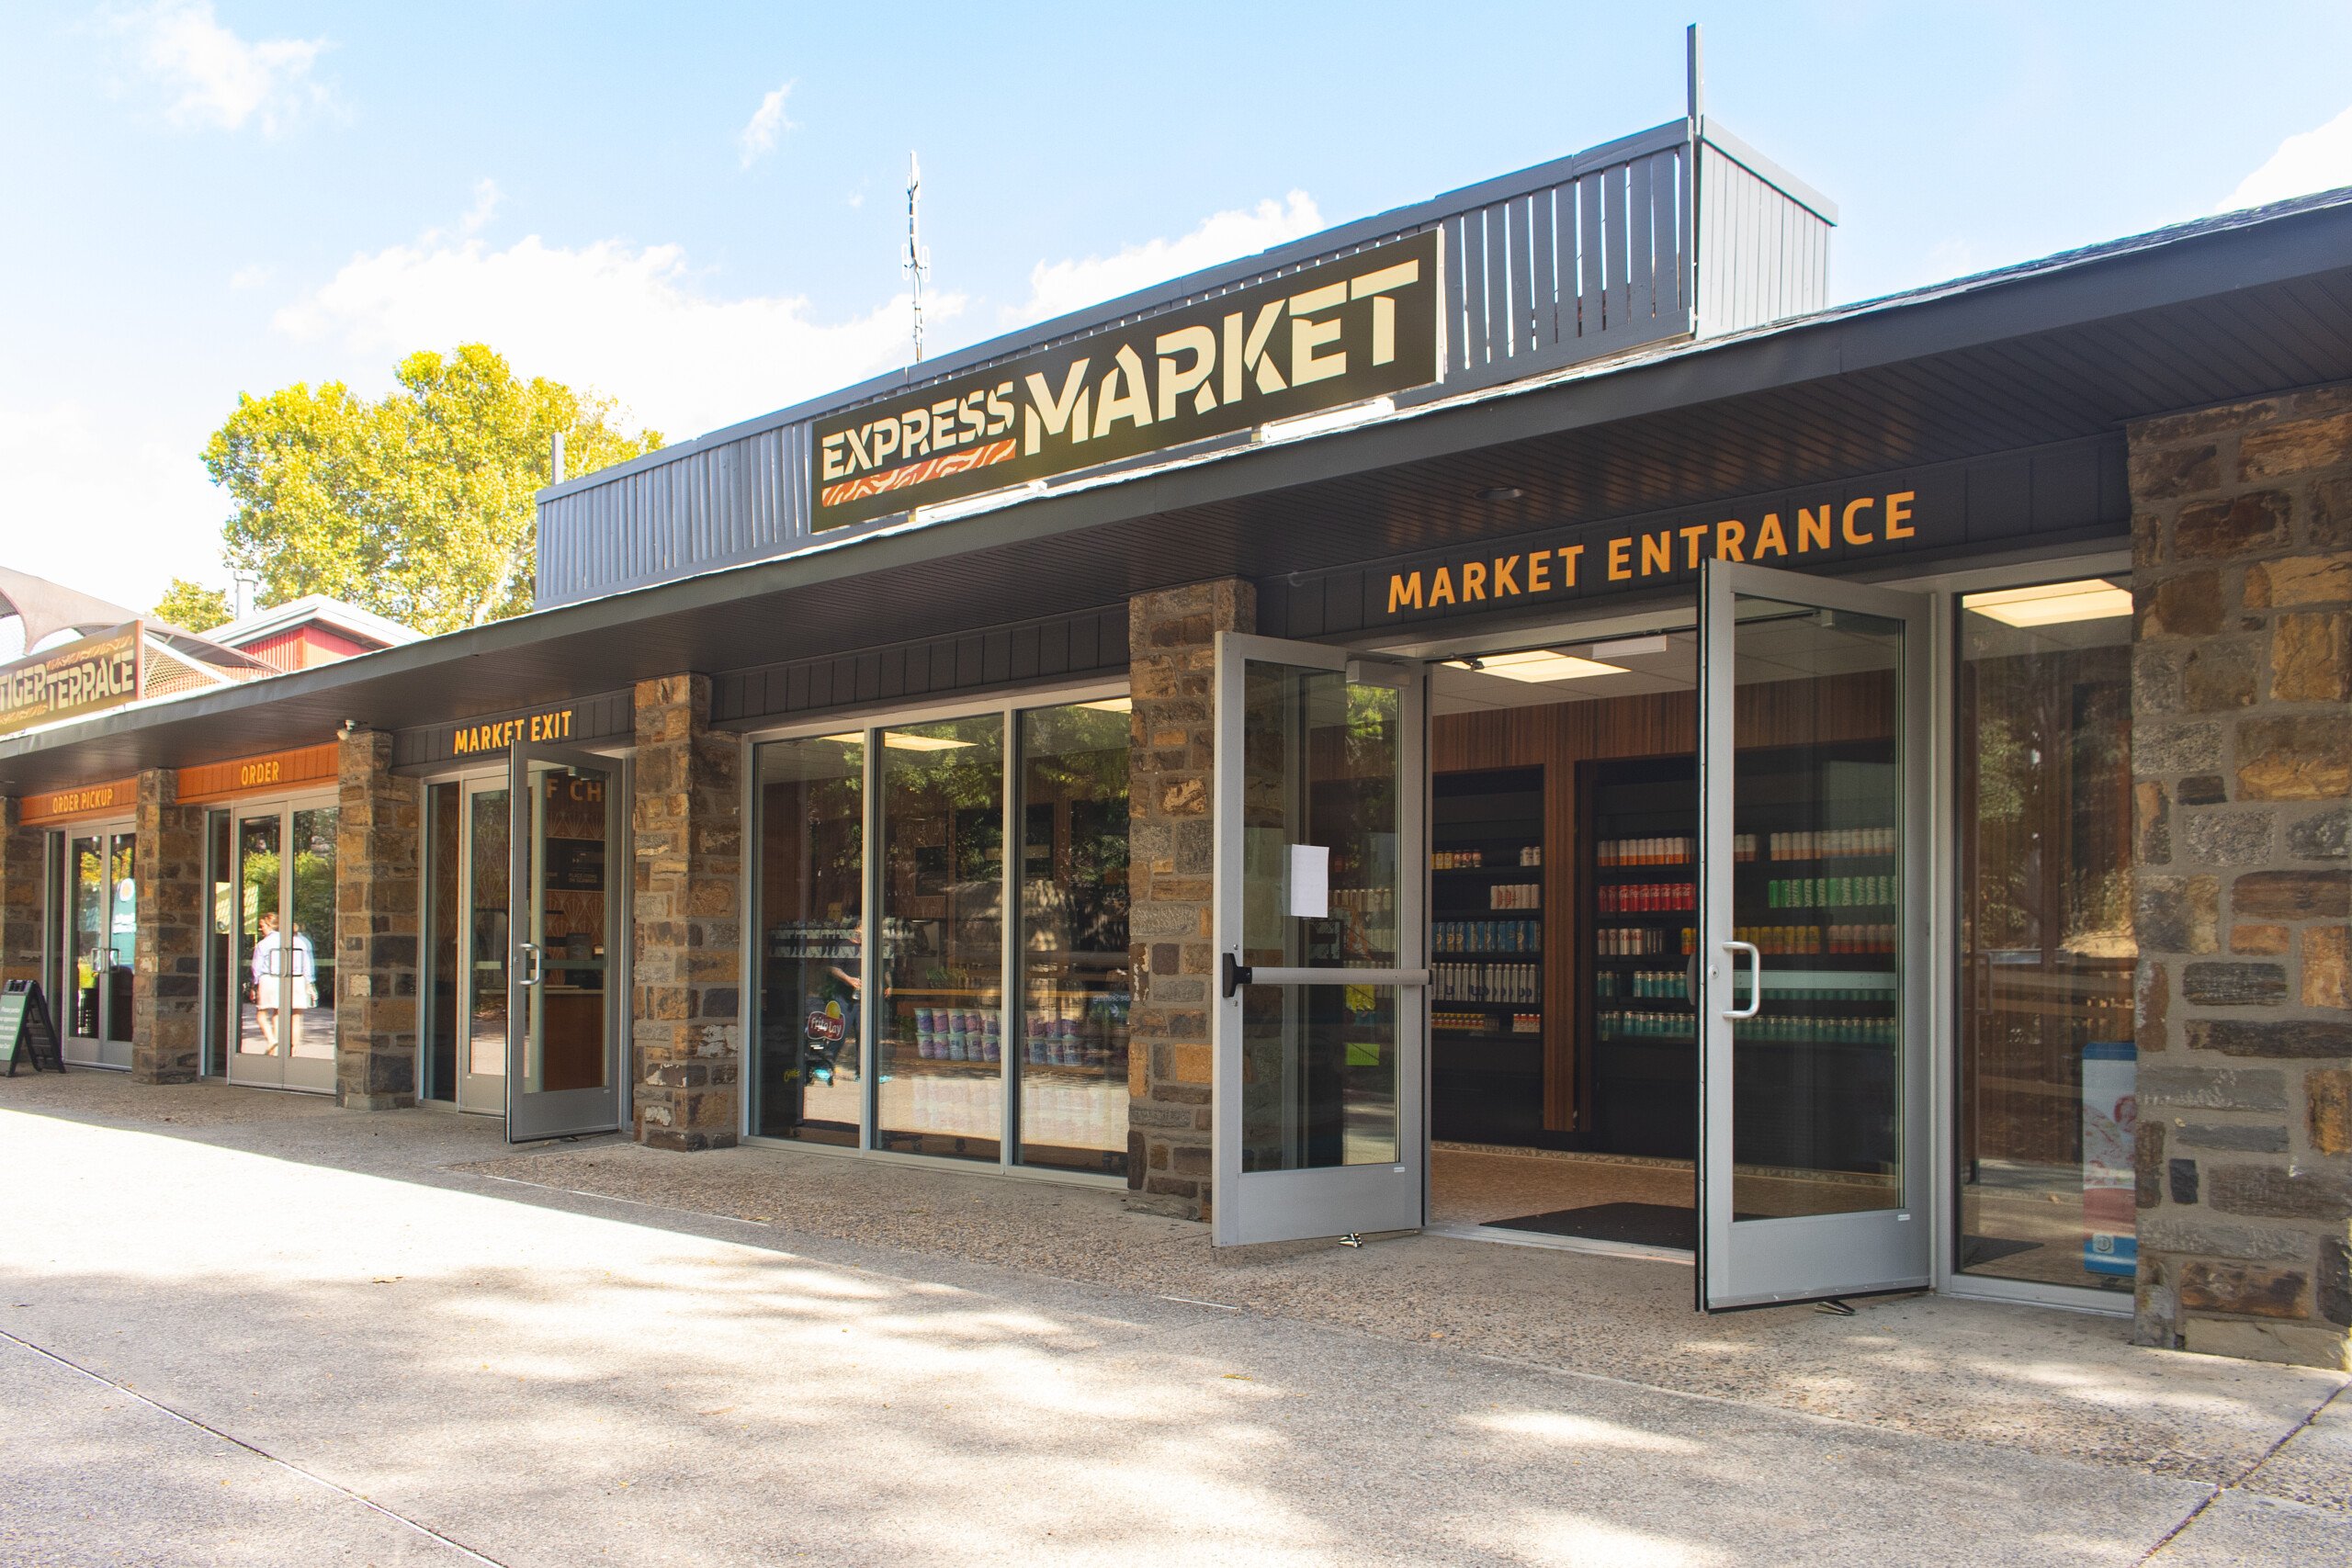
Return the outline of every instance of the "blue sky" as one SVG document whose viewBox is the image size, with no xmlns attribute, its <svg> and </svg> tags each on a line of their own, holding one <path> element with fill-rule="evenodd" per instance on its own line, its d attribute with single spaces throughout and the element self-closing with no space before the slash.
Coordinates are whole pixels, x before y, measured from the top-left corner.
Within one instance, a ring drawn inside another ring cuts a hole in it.
<svg viewBox="0 0 2352 1568">
<path fill-rule="evenodd" d="M 240 392 L 338 378 L 374 393 L 401 352 L 482 337 L 531 372 L 598 387 L 674 439 L 760 412 L 904 361 L 903 186 L 909 150 L 922 155 L 935 351 L 1188 269 L 1660 123 L 1682 112 L 1682 25 L 1705 24 L 1711 113 L 1841 205 L 1831 291 L 1860 299 L 2352 178 L 2352 6 L 2337 5 L 1600 5 L 561 6 L 515 0 L 336 7 L 201 0 L 81 7 L 0 0 L 0 561 L 143 607 L 174 572 L 216 582 L 223 503 L 197 457 Z"/>
</svg>

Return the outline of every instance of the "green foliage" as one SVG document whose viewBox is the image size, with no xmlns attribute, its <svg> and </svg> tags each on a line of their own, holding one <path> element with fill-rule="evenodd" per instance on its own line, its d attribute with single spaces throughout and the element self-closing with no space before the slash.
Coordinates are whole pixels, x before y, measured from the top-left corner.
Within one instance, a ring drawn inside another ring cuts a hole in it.
<svg viewBox="0 0 2352 1568">
<path fill-rule="evenodd" d="M 201 632 L 225 624 L 233 617 L 228 593 L 175 576 L 151 613 L 153 617 L 186 630 Z"/>
<path fill-rule="evenodd" d="M 314 592 L 334 596 L 433 634 L 517 615 L 530 608 L 536 538 L 535 491 L 549 482 L 551 437 L 565 434 L 568 471 L 576 476 L 661 447 L 659 433 L 625 434 L 613 400 L 543 378 L 519 379 L 503 357 L 481 344 L 467 344 L 448 355 L 420 351 L 399 363 L 396 389 L 379 401 L 361 399 L 342 383 L 298 384 L 258 398 L 246 394 L 202 455 L 208 470 L 236 503 L 223 534 L 228 564 L 259 574 L 264 605 Z"/>
</svg>

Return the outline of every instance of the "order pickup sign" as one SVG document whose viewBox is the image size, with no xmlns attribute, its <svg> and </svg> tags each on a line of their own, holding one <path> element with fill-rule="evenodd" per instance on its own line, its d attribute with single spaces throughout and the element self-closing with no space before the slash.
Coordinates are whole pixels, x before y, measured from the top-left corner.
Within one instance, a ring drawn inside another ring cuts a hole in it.
<svg viewBox="0 0 2352 1568">
<path fill-rule="evenodd" d="M 1432 230 L 825 417 L 815 423 L 817 531 L 1046 478 L 1434 382 L 1438 376 L 1440 241 Z"/>
</svg>

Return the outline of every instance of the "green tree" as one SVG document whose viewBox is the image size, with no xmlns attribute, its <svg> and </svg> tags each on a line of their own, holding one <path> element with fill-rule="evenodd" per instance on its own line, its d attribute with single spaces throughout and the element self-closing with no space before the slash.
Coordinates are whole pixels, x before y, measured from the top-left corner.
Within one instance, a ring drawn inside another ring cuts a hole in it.
<svg viewBox="0 0 2352 1568">
<path fill-rule="evenodd" d="M 568 472 L 579 475 L 661 447 L 660 434 L 622 432 L 613 400 L 543 378 L 522 379 L 487 345 L 467 343 L 449 355 L 419 351 L 396 367 L 397 387 L 379 401 L 360 398 L 342 383 L 298 384 L 258 398 L 246 394 L 204 451 L 206 468 L 236 503 L 223 534 L 227 564 L 257 574 L 263 605 L 313 592 L 328 594 L 432 634 L 514 615 L 530 608 L 536 552 L 535 491 L 549 482 L 552 437 L 566 435 Z"/>
<path fill-rule="evenodd" d="M 233 615 L 227 592 L 175 576 L 152 611 L 152 616 L 186 630 L 200 632 L 226 624 Z"/>
</svg>

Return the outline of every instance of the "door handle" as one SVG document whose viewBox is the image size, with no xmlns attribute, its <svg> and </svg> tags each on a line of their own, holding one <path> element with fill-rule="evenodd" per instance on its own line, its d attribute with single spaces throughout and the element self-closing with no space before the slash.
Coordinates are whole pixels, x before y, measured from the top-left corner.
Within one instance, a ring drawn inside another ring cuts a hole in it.
<svg viewBox="0 0 2352 1568">
<path fill-rule="evenodd" d="M 1226 953 L 1222 960 L 1222 995 L 1229 1000 L 1239 987 L 1253 985 L 1324 985 L 1420 988 L 1429 985 L 1429 969 L 1379 968 L 1311 968 L 1242 965 L 1235 953 Z"/>
<path fill-rule="evenodd" d="M 525 961 L 525 975 L 522 982 L 526 987 L 541 985 L 544 979 L 544 951 L 538 943 L 526 942 L 518 945 Z"/>
<path fill-rule="evenodd" d="M 1756 946 L 1743 942 L 1732 941 L 1722 944 L 1727 954 L 1744 951 L 1748 956 L 1751 982 L 1751 1000 L 1745 1010 L 1732 1009 L 1723 1011 L 1720 1017 L 1732 1021 L 1749 1019 L 1758 1015 L 1761 1003 L 1761 976 L 1760 953 Z"/>
</svg>

